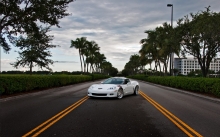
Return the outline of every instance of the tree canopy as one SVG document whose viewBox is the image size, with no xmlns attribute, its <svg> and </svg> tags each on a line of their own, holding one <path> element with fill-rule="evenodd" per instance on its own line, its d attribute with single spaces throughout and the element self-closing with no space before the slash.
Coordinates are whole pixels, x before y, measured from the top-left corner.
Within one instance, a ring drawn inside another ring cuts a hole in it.
<svg viewBox="0 0 220 137">
<path fill-rule="evenodd" d="M 144 32 L 147 34 L 147 38 L 142 39 L 140 42 L 140 43 L 142 46 L 139 52 L 139 53 L 141 56 L 141 60 L 145 59 L 147 63 L 151 65 L 151 64 L 154 60 L 155 64 L 155 68 L 156 72 L 159 66 L 160 73 L 162 71 L 161 64 L 162 63 L 164 67 L 163 68 L 165 72 L 166 75 L 167 73 L 168 63 L 169 61 L 171 52 L 173 52 L 177 54 L 178 55 L 180 51 L 180 46 L 178 42 L 176 40 L 176 35 L 174 35 L 174 31 L 171 26 L 166 23 L 163 23 L 163 26 L 156 27 L 154 30 L 148 30 Z"/>
<path fill-rule="evenodd" d="M 11 44 L 15 44 L 15 39 L 18 35 L 22 34 L 35 33 L 39 33 L 39 26 L 43 24 L 60 27 L 59 24 L 59 19 L 61 19 L 64 17 L 69 15 L 70 14 L 66 12 L 68 4 L 74 0 L 9 0 L 3 0 L 1 1 L 0 2 L 0 46 L 2 46 L 5 52 L 7 52 L 11 49 L 10 46 Z"/>
<path fill-rule="evenodd" d="M 24 67 L 26 66 L 30 69 L 30 73 L 32 73 L 32 69 L 34 66 L 38 66 L 41 69 L 45 68 L 51 71 L 52 69 L 48 66 L 51 64 L 53 64 L 53 61 L 47 57 L 51 57 L 51 54 L 50 49 L 53 48 L 57 47 L 57 45 L 49 44 L 53 38 L 52 36 L 49 36 L 46 34 L 49 30 L 49 28 L 41 28 L 41 29 L 38 36 L 35 35 L 35 33 L 28 33 L 27 37 L 21 36 L 16 41 L 16 46 L 20 48 L 21 52 L 19 51 L 18 50 L 19 56 L 16 62 L 11 64 L 13 65 L 13 67 L 17 68 L 20 66 Z"/>
<path fill-rule="evenodd" d="M 210 65 L 211 61 L 215 59 L 217 57 L 217 53 L 220 52 L 220 13 L 211 12 L 209 7 L 207 7 L 205 11 L 201 11 L 195 14 L 191 13 L 190 16 L 186 16 L 183 18 L 178 20 L 178 26 L 176 27 L 176 31 L 180 33 L 180 43 L 182 47 L 182 55 L 184 56 L 187 54 L 194 56 L 198 61 L 202 71 L 204 77 L 206 77 L 209 70 Z"/>
</svg>

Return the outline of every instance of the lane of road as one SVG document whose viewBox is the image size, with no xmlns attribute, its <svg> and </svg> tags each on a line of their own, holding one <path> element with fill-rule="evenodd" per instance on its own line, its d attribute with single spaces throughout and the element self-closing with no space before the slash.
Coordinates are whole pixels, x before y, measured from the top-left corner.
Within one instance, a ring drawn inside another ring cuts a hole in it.
<svg viewBox="0 0 220 137">
<path fill-rule="evenodd" d="M 216 99 L 210 100 L 210 97 L 206 98 L 205 96 L 200 95 L 196 96 L 192 94 L 189 93 L 191 92 L 186 93 L 186 91 L 181 92 L 181 90 L 177 90 L 172 88 L 169 88 L 153 84 L 149 84 L 148 86 L 144 86 L 148 83 L 144 82 L 140 82 L 141 86 L 141 90 L 151 98 L 161 105 L 173 114 L 183 121 L 188 125 L 194 129 L 199 133 L 204 136 L 209 137 L 216 137 L 220 136 L 220 129 L 219 131 L 220 123 L 220 100 Z"/>
<path fill-rule="evenodd" d="M 68 114 L 84 102 L 88 99 L 88 96 L 85 96 L 85 97 L 81 99 L 75 103 L 64 110 L 60 112 L 40 125 L 35 128 L 29 132 L 22 136 L 22 137 L 33 136 L 39 136 L 39 134 L 40 134 L 50 127 L 58 121 Z"/>
<path fill-rule="evenodd" d="M 179 128 L 187 135 L 191 137 L 196 136 L 201 137 L 203 136 L 196 131 L 190 127 L 185 123 L 174 115 L 167 110 L 159 104 L 145 94 L 141 91 L 140 90 L 140 95 L 142 96 L 155 107 L 170 120 Z"/>
<path fill-rule="evenodd" d="M 80 84 L 57 88 L 46 90 L 42 92 L 33 93 L 17 97 L 13 97 L 6 99 L 1 99 L 0 102 L 0 136 L 3 137 L 9 137 L 7 136 L 14 137 L 21 136 L 30 131 L 36 127 L 60 112 L 66 108 L 73 104 L 85 96 L 85 93 L 82 93 L 82 91 L 86 90 L 91 84 L 96 82 L 87 82 L 89 83 L 84 83 Z"/>
</svg>

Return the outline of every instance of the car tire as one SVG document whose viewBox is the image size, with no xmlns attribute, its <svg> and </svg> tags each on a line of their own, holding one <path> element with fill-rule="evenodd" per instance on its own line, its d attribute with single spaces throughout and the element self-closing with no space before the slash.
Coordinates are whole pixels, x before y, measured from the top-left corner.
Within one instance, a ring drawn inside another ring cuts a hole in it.
<svg viewBox="0 0 220 137">
<path fill-rule="evenodd" d="M 119 99 L 123 98 L 124 94 L 122 89 L 120 88 L 117 93 L 117 98 Z"/>
<path fill-rule="evenodd" d="M 138 95 L 139 91 L 139 87 L 137 85 L 134 90 L 134 95 Z"/>
</svg>

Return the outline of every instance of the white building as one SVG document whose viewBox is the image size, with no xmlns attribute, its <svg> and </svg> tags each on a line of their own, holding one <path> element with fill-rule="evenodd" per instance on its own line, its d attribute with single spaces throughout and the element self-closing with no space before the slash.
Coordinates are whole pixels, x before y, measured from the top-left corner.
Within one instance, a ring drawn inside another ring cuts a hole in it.
<svg viewBox="0 0 220 137">
<path fill-rule="evenodd" d="M 197 59 L 192 57 L 190 58 L 174 58 L 174 68 L 179 70 L 179 74 L 180 73 L 184 75 L 186 75 L 193 70 L 195 71 L 196 70 L 201 70 L 201 68 L 199 64 Z M 211 61 L 209 70 L 212 70 L 216 72 L 220 71 L 220 58 L 217 58 L 214 62 L 214 60 Z"/>
</svg>

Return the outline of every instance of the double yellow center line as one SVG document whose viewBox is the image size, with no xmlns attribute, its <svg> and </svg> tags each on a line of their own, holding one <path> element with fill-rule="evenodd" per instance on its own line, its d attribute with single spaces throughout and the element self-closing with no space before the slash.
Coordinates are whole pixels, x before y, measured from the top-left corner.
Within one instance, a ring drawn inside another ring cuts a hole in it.
<svg viewBox="0 0 220 137">
<path fill-rule="evenodd" d="M 190 137 L 199 136 L 197 137 L 202 137 L 202 135 L 201 135 L 197 132 L 182 121 L 171 113 L 156 102 L 141 91 L 139 91 L 140 95 L 142 96 L 155 107 L 170 120 L 178 127 L 186 134 Z"/>
<path fill-rule="evenodd" d="M 30 136 L 35 137 L 42 133 L 43 132 L 55 123 L 65 116 L 80 105 L 84 102 L 90 97 L 86 96 L 85 97 L 81 99 L 75 103 L 59 113 L 54 116 L 46 121 L 29 132 L 22 136 L 23 137 L 25 137 Z M 190 137 L 199 136 L 197 137 L 202 137 L 202 135 L 201 135 L 197 132 L 182 121 L 171 113 L 156 102 L 141 91 L 139 91 L 140 95 L 153 105 L 155 107 L 170 120 L 178 127 L 187 135 Z"/>
<path fill-rule="evenodd" d="M 85 97 L 81 99 L 75 103 L 59 113 L 54 116 L 40 125 L 35 128 L 29 132 L 22 136 L 23 137 L 31 136 L 34 137 L 38 136 L 40 134 L 55 123 L 59 120 L 65 116 L 80 105 L 84 102 L 90 97 L 86 96 Z"/>
</svg>

